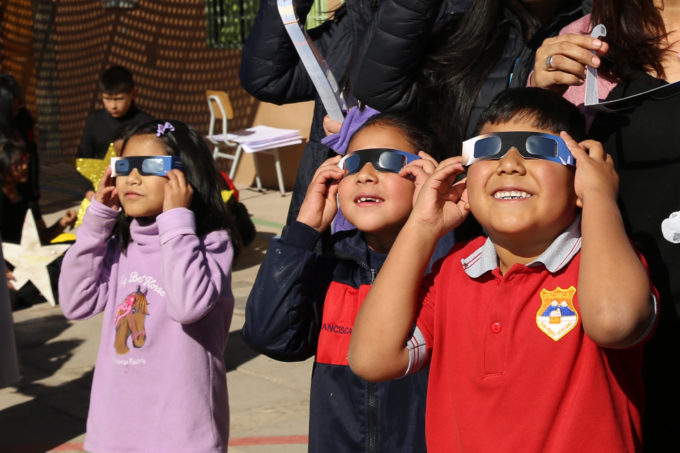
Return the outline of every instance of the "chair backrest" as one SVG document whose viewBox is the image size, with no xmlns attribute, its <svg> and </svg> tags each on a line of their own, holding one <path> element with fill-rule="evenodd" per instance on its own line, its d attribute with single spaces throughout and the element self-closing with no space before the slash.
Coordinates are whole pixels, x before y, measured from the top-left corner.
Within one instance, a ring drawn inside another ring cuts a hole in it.
<svg viewBox="0 0 680 453">
<path fill-rule="evenodd" d="M 231 102 L 228 93 L 224 91 L 210 90 L 206 90 L 206 96 L 209 100 L 209 108 L 212 103 L 220 103 L 223 108 L 215 112 L 217 119 L 222 119 L 222 115 L 225 114 L 227 119 L 230 120 L 234 118 L 234 114 Z M 215 96 L 214 101 L 210 101 L 211 96 Z"/>
<path fill-rule="evenodd" d="M 232 106 L 228 94 L 224 91 L 210 90 L 206 90 L 206 94 L 210 115 L 209 136 L 215 135 L 215 125 L 216 119 L 222 119 L 222 127 L 221 134 L 227 134 L 227 120 L 233 119 L 234 115 Z"/>
</svg>

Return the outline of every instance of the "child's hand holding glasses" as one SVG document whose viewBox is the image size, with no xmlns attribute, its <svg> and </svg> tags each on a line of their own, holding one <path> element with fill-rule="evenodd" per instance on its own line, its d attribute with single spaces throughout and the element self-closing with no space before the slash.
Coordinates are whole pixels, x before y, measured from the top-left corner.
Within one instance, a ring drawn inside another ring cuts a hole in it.
<svg viewBox="0 0 680 453">
<path fill-rule="evenodd" d="M 163 212 L 180 207 L 189 208 L 193 195 L 193 189 L 187 181 L 183 172 L 177 169 L 174 169 L 167 172 L 166 175 L 168 182 L 165 187 L 163 206 Z"/>
</svg>

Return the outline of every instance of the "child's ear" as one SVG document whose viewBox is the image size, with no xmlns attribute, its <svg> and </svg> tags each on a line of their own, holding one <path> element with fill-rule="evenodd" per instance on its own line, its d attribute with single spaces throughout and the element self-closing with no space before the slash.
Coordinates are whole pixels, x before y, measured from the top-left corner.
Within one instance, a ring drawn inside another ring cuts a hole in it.
<svg viewBox="0 0 680 453">
<path fill-rule="evenodd" d="M 137 89 L 135 86 L 130 93 L 130 99 L 134 101 L 136 97 L 137 93 Z"/>
</svg>

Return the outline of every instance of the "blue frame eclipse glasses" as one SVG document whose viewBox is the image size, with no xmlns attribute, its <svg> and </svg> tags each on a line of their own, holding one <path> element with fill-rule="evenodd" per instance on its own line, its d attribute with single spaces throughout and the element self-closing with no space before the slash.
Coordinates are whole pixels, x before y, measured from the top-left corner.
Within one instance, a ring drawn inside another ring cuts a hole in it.
<svg viewBox="0 0 680 453">
<path fill-rule="evenodd" d="M 359 150 L 349 155 L 344 156 L 337 164 L 339 168 L 347 170 L 348 175 L 357 173 L 367 163 L 371 163 L 377 171 L 398 173 L 405 166 L 411 162 L 421 158 L 417 155 L 394 149 L 384 148 L 377 148 L 373 149 L 367 149 Z"/>
<path fill-rule="evenodd" d="M 114 157 L 111 158 L 112 177 L 129 175 L 133 169 L 137 169 L 141 176 L 146 176 L 152 175 L 161 176 L 166 176 L 167 172 L 173 169 L 178 169 L 183 171 L 182 161 L 179 157 L 163 155 L 161 156 L 146 156 Z"/>
<path fill-rule="evenodd" d="M 462 145 L 463 166 L 468 166 L 480 160 L 496 160 L 502 158 L 511 148 L 516 148 L 524 159 L 541 159 L 564 165 L 575 166 L 575 161 L 565 142 L 557 135 L 535 132 L 496 132 L 498 133 L 484 134 L 464 141 Z"/>
</svg>

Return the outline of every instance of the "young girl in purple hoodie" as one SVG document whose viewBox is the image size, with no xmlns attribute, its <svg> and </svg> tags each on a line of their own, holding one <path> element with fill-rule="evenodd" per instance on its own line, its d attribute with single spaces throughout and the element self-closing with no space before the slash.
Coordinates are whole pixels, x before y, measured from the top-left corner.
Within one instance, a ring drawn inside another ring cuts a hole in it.
<svg viewBox="0 0 680 453">
<path fill-rule="evenodd" d="M 123 143 L 122 157 L 113 159 L 102 180 L 73 245 L 65 256 L 59 284 L 60 304 L 67 319 L 85 319 L 103 312 L 101 340 L 94 374 L 84 448 L 94 452 L 223 452 L 227 449 L 229 418 L 226 373 L 223 359 L 234 303 L 231 288 L 231 266 L 238 244 L 226 207 L 222 201 L 213 160 L 199 133 L 182 122 L 162 120 L 144 124 L 131 131 Z"/>
</svg>

